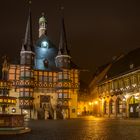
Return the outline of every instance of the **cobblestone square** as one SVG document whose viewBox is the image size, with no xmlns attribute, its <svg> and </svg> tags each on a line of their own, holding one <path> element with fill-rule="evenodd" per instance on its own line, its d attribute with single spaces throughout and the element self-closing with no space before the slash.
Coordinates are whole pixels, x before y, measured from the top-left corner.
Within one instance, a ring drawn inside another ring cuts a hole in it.
<svg viewBox="0 0 140 140">
<path fill-rule="evenodd" d="M 67 120 L 55 120 L 37 121 L 33 121 L 29 122 L 29 127 L 32 129 L 31 133 L 19 135 L 9 136 L 0 136 L 0 140 L 139 140 L 140 138 L 140 120 L 138 119 L 113 119 L 97 118 L 90 116 L 89 117 Z"/>
</svg>

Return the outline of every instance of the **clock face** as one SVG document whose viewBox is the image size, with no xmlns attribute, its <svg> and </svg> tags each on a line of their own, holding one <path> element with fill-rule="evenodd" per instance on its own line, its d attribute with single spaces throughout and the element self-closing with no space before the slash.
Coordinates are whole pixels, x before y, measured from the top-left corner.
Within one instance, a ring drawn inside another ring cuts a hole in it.
<svg viewBox="0 0 140 140">
<path fill-rule="evenodd" d="M 42 41 L 41 46 L 42 47 L 47 47 L 48 49 L 48 42 L 46 41 Z"/>
</svg>

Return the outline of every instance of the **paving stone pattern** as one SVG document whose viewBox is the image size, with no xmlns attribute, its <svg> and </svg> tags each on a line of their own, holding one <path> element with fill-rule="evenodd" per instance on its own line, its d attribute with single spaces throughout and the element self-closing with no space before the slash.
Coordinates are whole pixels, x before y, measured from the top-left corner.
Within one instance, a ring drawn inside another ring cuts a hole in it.
<svg viewBox="0 0 140 140">
<path fill-rule="evenodd" d="M 29 122 L 28 126 L 32 129 L 31 133 L 19 135 L 9 136 L 0 136 L 0 140 L 140 140 L 140 119 L 109 119 L 101 118 L 89 117 L 86 117 L 82 118 L 67 120 L 58 120 L 34 121 Z"/>
</svg>

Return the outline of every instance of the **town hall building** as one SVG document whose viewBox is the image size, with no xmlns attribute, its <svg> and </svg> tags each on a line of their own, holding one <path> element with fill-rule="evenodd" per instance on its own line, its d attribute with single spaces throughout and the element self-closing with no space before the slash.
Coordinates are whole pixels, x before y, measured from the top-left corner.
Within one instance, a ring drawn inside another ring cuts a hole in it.
<svg viewBox="0 0 140 140">
<path fill-rule="evenodd" d="M 62 16 L 61 23 L 61 28 L 59 46 L 57 48 L 49 38 L 47 34 L 47 22 L 43 13 L 42 16 L 39 20 L 39 37 L 34 45 L 33 43 L 32 32 L 32 24 L 31 11 L 29 11 L 24 41 L 21 45 L 21 51 L 19 52 L 20 56 L 20 61 L 18 64 L 10 63 L 8 73 L 8 79 L 11 83 L 11 86 L 9 92 L 11 96 L 17 97 L 16 106 L 8 107 L 10 108 L 6 111 L 11 114 L 25 114 L 27 118 L 38 119 L 54 119 L 77 118 L 77 96 L 79 89 L 79 71 L 77 66 L 73 63 L 71 55 L 67 45 L 66 33 L 65 28 L 64 19 Z"/>
</svg>

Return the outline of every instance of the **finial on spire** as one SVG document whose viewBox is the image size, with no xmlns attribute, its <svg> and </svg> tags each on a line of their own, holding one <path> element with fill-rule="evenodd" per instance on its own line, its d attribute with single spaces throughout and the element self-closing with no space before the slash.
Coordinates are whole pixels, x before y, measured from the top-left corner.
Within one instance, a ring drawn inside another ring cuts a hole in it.
<svg viewBox="0 0 140 140">
<path fill-rule="evenodd" d="M 31 0 L 28 0 L 29 4 L 29 13 L 27 22 L 25 35 L 24 40 L 24 42 L 22 46 L 22 50 L 31 51 L 33 51 L 33 47 L 32 32 L 32 25 L 31 12 L 31 8 L 30 10 L 31 6 L 30 8 L 31 4 Z"/>
<path fill-rule="evenodd" d="M 28 2 L 30 6 L 32 2 L 32 1 L 30 0 Z"/>
<path fill-rule="evenodd" d="M 64 6 L 62 5 L 61 4 L 59 8 L 62 18 L 64 14 Z"/>
<path fill-rule="evenodd" d="M 9 65 L 8 61 L 8 57 L 6 55 L 2 57 L 3 61 L 2 68 L 2 78 L 3 80 L 7 80 L 8 76 Z"/>
<path fill-rule="evenodd" d="M 28 0 L 28 4 L 29 10 L 30 12 L 32 1 L 30 0 Z"/>
<path fill-rule="evenodd" d="M 60 7 L 61 12 L 62 11 L 64 10 L 64 6 L 62 4 Z"/>
</svg>

